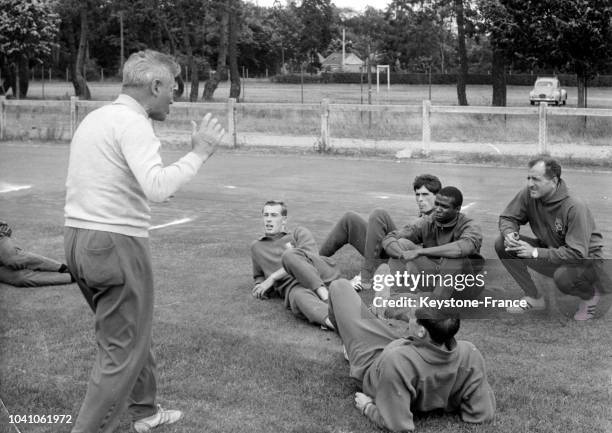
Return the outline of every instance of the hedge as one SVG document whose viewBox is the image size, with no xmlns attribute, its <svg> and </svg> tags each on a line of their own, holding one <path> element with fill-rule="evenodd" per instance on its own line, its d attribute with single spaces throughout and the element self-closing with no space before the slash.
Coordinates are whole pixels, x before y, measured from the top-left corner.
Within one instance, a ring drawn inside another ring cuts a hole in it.
<svg viewBox="0 0 612 433">
<path fill-rule="evenodd" d="M 304 74 L 303 83 L 344 83 L 359 84 L 363 78 L 363 83 L 367 83 L 367 74 L 344 72 L 340 73 L 323 73 L 319 75 Z M 427 85 L 429 81 L 429 74 L 417 73 L 391 73 L 391 84 Z M 507 85 L 528 86 L 533 86 L 538 76 L 550 76 L 554 74 L 506 74 Z M 469 74 L 467 78 L 467 85 L 492 85 L 491 74 Z M 588 81 L 588 87 L 612 87 L 612 75 L 598 75 Z M 300 74 L 273 75 L 270 80 L 277 83 L 294 84 L 302 83 Z M 456 83 L 456 74 L 431 74 L 431 83 L 439 85 Z M 573 87 L 577 86 L 576 74 L 556 74 L 563 86 Z M 381 72 L 379 76 L 381 84 L 387 84 L 387 74 Z M 372 83 L 376 83 L 376 74 L 372 72 Z"/>
</svg>

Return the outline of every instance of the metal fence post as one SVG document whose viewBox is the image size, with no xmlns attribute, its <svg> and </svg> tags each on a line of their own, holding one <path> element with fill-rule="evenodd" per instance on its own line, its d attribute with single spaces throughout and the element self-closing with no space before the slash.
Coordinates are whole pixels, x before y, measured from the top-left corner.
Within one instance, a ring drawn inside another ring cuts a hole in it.
<svg viewBox="0 0 612 433">
<path fill-rule="evenodd" d="M 321 140 L 320 151 L 326 151 L 329 149 L 330 145 L 329 116 L 330 109 L 329 105 L 329 99 L 326 98 L 321 101 Z"/>
<path fill-rule="evenodd" d="M 5 118 L 6 106 L 5 102 L 6 100 L 6 96 L 4 95 L 0 95 L 0 140 L 4 140 L 6 136 L 6 116 Z"/>
<path fill-rule="evenodd" d="M 236 121 L 236 98 L 228 98 L 227 109 L 227 116 L 228 122 L 227 126 L 230 139 L 230 146 L 235 148 L 237 144 Z"/>
<path fill-rule="evenodd" d="M 74 96 L 73 95 L 70 99 L 70 138 L 72 139 L 73 136 L 76 128 L 78 112 L 77 114 L 77 105 L 78 97 Z"/>
<path fill-rule="evenodd" d="M 424 150 L 428 153 L 430 152 L 431 142 L 431 118 L 430 120 L 431 112 L 431 100 L 423 100 L 422 125 L 422 143 Z"/>
<path fill-rule="evenodd" d="M 538 113 L 539 117 L 539 125 L 538 146 L 539 154 L 548 154 L 547 131 L 547 102 L 540 102 L 539 107 Z"/>
</svg>

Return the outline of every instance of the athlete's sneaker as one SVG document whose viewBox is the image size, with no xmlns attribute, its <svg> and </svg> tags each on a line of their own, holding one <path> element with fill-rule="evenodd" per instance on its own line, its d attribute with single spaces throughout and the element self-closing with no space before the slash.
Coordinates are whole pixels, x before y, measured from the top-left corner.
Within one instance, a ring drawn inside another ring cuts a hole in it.
<svg viewBox="0 0 612 433">
<path fill-rule="evenodd" d="M 350 281 L 350 283 L 353 288 L 356 292 L 361 292 L 364 288 L 362 284 L 361 274 L 356 274 Z"/>
<path fill-rule="evenodd" d="M 546 308 L 546 303 L 544 297 L 535 298 L 528 296 L 521 297 L 521 301 L 526 301 L 523 303 L 527 305 L 523 307 L 521 306 L 513 306 L 507 307 L 506 312 L 514 314 L 520 314 L 532 310 L 542 310 Z"/>
<path fill-rule="evenodd" d="M 593 318 L 595 314 L 596 307 L 599 302 L 601 298 L 600 294 L 596 288 L 594 294 L 592 298 L 588 300 L 582 300 L 579 305 L 578 309 L 573 318 L 577 321 L 585 321 L 589 320 Z"/>
<path fill-rule="evenodd" d="M 168 424 L 172 424 L 178 421 L 182 417 L 183 413 L 179 410 L 167 410 L 163 409 L 160 405 L 157 405 L 158 412 L 151 416 L 135 421 L 133 425 L 137 433 L 144 433 L 148 432 L 152 429 L 161 425 Z"/>
</svg>

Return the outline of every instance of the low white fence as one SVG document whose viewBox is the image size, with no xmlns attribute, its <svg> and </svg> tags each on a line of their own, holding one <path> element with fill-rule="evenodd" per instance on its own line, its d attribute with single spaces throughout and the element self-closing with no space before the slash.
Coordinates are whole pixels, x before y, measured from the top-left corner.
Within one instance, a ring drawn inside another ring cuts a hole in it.
<svg viewBox="0 0 612 433">
<path fill-rule="evenodd" d="M 172 105 L 172 115 L 164 123 L 154 122 L 156 130 L 169 134 L 190 131 L 189 120 L 196 119 L 204 113 L 210 111 L 224 123 L 228 132 L 228 145 L 234 147 L 239 143 L 239 133 L 248 134 L 255 122 L 248 122 L 246 112 L 252 119 L 258 117 L 262 124 L 276 122 L 279 128 L 287 128 L 290 132 L 284 135 L 308 136 L 315 137 L 319 149 L 331 148 L 332 128 L 334 139 L 345 137 L 340 119 L 334 124 L 331 119 L 340 116 L 359 116 L 359 122 L 364 130 L 372 126 L 373 115 L 380 124 L 382 119 L 393 117 L 395 124 L 410 123 L 420 130 L 420 138 L 423 151 L 430 152 L 433 135 L 442 122 L 432 122 L 432 115 L 451 115 L 510 116 L 526 116 L 533 120 L 537 119 L 537 141 L 534 128 L 527 133 L 534 136 L 527 141 L 537 144 L 537 153 L 549 153 L 549 116 L 583 116 L 585 120 L 591 117 L 612 117 L 612 109 L 549 108 L 545 102 L 535 107 L 434 106 L 427 100 L 421 105 L 387 105 L 331 104 L 327 99 L 318 104 L 293 104 L 237 103 L 231 98 L 225 103 L 196 103 L 178 102 Z M 78 124 L 86 114 L 96 108 L 109 103 L 109 101 L 82 101 L 74 97 L 69 100 L 14 100 L 0 96 L 0 140 L 21 139 L 69 140 Z M 353 131 L 353 135 L 362 138 L 361 131 Z M 384 131 L 386 125 L 375 125 Z M 263 130 L 262 135 L 275 133 Z"/>
</svg>

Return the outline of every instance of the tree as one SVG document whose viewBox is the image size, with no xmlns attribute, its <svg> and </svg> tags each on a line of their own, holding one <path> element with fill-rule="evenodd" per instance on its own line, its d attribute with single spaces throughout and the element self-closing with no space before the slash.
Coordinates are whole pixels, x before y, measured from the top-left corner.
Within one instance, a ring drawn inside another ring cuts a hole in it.
<svg viewBox="0 0 612 433">
<path fill-rule="evenodd" d="M 301 20 L 302 30 L 299 41 L 299 48 L 300 60 L 307 60 L 311 65 L 317 62 L 316 54 L 323 51 L 330 43 L 332 36 L 331 30 L 332 24 L 332 9 L 330 0 L 303 0 L 301 5 L 298 8 L 298 18 Z"/>
<path fill-rule="evenodd" d="M 70 72 L 70 76 L 75 92 L 76 96 L 87 100 L 91 99 L 91 94 L 87 84 L 86 67 L 86 60 L 88 51 L 90 14 L 94 13 L 98 4 L 98 0 L 61 0 L 59 8 L 61 19 L 61 30 L 67 46 L 69 56 Z"/>
<path fill-rule="evenodd" d="M 237 42 L 240 23 L 240 19 L 239 0 L 229 0 L 228 45 L 229 64 L 230 86 L 230 98 L 234 98 L 238 100 L 241 92 L 241 84 L 238 63 L 238 51 Z"/>
<path fill-rule="evenodd" d="M 59 22 L 59 17 L 54 8 L 54 4 L 49 1 L 23 0 L 0 0 L 0 53 L 8 67 L 12 65 L 15 72 L 9 76 L 9 86 L 13 88 L 13 93 L 17 98 L 26 97 L 29 72 L 28 61 L 34 61 L 41 62 L 44 57 L 49 55 L 55 43 Z"/>
<path fill-rule="evenodd" d="M 512 55 L 512 41 L 511 37 L 512 27 L 512 19 L 509 15 L 504 5 L 498 0 L 480 0 L 478 5 L 481 16 L 481 22 L 482 32 L 488 33 L 492 49 L 491 76 L 492 74 L 492 106 L 506 106 L 506 96 L 507 92 L 506 81 L 506 66 Z"/>
<path fill-rule="evenodd" d="M 466 84 L 468 72 L 468 63 L 466 45 L 466 37 L 464 7 L 464 0 L 454 0 L 457 28 L 458 55 L 459 57 L 459 70 L 457 76 L 457 89 L 458 103 L 463 106 L 468 105 L 466 93 Z"/>
<path fill-rule="evenodd" d="M 495 37 L 492 41 L 500 53 L 505 53 L 506 57 L 533 69 L 552 69 L 562 72 L 572 72 L 577 75 L 578 87 L 578 107 L 586 107 L 586 89 L 589 78 L 606 68 L 612 54 L 612 5 L 609 0 L 497 0 L 499 4 L 489 0 L 492 4 L 481 2 L 491 7 L 483 9 L 483 14 Z"/>
<path fill-rule="evenodd" d="M 217 67 L 214 75 L 205 82 L 205 87 L 203 95 L 203 99 L 206 101 L 211 101 L 219 82 L 226 76 L 227 70 L 227 63 L 228 47 L 229 43 L 228 38 L 229 34 L 229 23 L 231 4 L 232 0 L 225 0 L 225 2 L 220 3 L 218 12 L 221 16 L 219 31 L 219 44 L 217 58 Z"/>
</svg>

